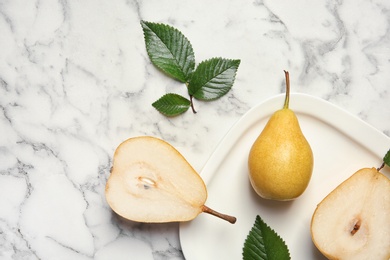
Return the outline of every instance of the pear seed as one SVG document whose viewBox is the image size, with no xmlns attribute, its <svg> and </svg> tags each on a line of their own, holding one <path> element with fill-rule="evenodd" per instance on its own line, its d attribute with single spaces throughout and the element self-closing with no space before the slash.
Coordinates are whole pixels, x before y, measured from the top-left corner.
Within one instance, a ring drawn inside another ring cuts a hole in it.
<svg viewBox="0 0 390 260">
<path fill-rule="evenodd" d="M 156 187 L 156 182 L 153 180 L 147 177 L 138 177 L 138 180 L 142 183 L 143 187 L 145 190 L 149 189 L 153 187 Z"/>
<path fill-rule="evenodd" d="M 354 224 L 353 228 L 350 233 L 352 234 L 350 235 L 355 235 L 358 231 L 359 230 L 361 225 L 361 221 L 359 220 Z"/>
</svg>

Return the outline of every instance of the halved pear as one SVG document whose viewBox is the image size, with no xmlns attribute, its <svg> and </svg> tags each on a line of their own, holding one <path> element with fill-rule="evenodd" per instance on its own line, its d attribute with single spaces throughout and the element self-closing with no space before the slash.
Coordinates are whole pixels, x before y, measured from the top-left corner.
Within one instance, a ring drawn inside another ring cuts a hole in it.
<svg viewBox="0 0 390 260">
<path fill-rule="evenodd" d="M 207 189 L 202 179 L 181 154 L 172 146 L 168 143 L 158 138 L 147 136 L 141 136 L 128 139 L 119 145 L 115 152 L 113 160 L 113 165 L 109 179 L 107 180 L 105 193 L 107 202 L 113 210 L 119 215 L 127 219 L 140 222 L 156 223 L 189 221 L 193 219 L 201 213 L 204 212 L 217 216 L 234 224 L 236 218 L 219 213 L 211 209 L 204 205 L 207 198 Z"/>
<path fill-rule="evenodd" d="M 317 207 L 313 215 L 311 225 L 311 231 L 312 239 L 317 248 L 329 259 L 363 259 L 390 260 L 390 180 L 375 168 L 362 168 L 342 183 L 326 196 Z"/>
</svg>

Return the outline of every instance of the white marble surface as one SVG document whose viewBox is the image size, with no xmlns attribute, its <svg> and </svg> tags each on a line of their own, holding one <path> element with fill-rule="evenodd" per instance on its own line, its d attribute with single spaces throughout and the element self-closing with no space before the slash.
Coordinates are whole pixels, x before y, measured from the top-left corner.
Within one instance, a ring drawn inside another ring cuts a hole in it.
<svg viewBox="0 0 390 260">
<path fill-rule="evenodd" d="M 389 136 L 390 130 L 390 4 L 388 0 L 250 1 L 205 1 L 140 1 L 130 0 L 98 1 L 0 0 L 0 259 L 183 259 L 178 233 L 178 224 L 143 224 L 124 221 L 112 213 L 105 200 L 104 189 L 111 165 L 113 152 L 120 142 L 132 136 L 149 135 L 160 137 L 175 146 L 199 172 L 218 143 L 232 125 L 250 108 L 268 98 L 284 91 L 284 70 L 289 70 L 293 92 L 305 93 L 325 99 L 357 116 Z M 196 102 L 198 114 L 187 112 L 181 116 L 170 119 L 160 115 L 150 104 L 167 92 L 186 94 L 183 85 L 165 76 L 151 64 L 146 52 L 140 20 L 170 24 L 182 31 L 193 44 L 196 62 L 214 57 L 242 59 L 233 89 L 221 99 L 208 103 Z"/>
</svg>

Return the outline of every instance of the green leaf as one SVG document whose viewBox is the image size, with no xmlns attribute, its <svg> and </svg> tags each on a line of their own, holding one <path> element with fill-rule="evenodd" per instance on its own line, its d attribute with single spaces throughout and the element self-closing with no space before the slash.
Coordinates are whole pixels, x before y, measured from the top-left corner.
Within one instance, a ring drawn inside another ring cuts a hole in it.
<svg viewBox="0 0 390 260">
<path fill-rule="evenodd" d="M 386 165 L 390 167 L 390 148 L 384 157 L 383 160 L 383 161 Z"/>
<path fill-rule="evenodd" d="M 148 55 L 153 64 L 172 77 L 184 83 L 187 83 L 195 66 L 195 60 L 192 46 L 188 39 L 178 30 L 168 25 L 141 21 L 141 25 L 143 29 L 146 47 Z"/>
<path fill-rule="evenodd" d="M 201 62 L 198 66 L 194 72 L 188 85 L 189 94 L 195 98 L 201 100 L 213 100 L 218 98 L 226 94 L 230 90 L 233 85 L 238 67 L 240 63 L 240 60 L 234 60 L 219 58 L 212 58 L 212 59 Z"/>
<path fill-rule="evenodd" d="M 152 106 L 158 110 L 161 113 L 167 116 L 175 116 L 183 113 L 189 109 L 190 105 L 190 101 L 187 99 L 177 94 L 172 93 L 168 93 L 163 96 L 152 104 Z"/>
<path fill-rule="evenodd" d="M 288 248 L 282 238 L 272 229 L 257 215 L 255 222 L 246 239 L 244 244 L 243 253 L 243 260 L 287 260 L 291 259 Z"/>
</svg>

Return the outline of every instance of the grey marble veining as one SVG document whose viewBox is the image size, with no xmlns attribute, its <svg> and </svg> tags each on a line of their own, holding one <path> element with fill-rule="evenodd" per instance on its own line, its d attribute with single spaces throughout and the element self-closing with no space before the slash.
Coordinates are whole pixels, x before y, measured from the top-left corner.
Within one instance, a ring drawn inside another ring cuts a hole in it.
<svg viewBox="0 0 390 260">
<path fill-rule="evenodd" d="M 105 201 L 104 190 L 111 166 L 113 153 L 118 144 L 131 136 L 152 135 L 168 141 L 178 149 L 199 172 L 221 139 L 232 125 L 250 108 L 272 96 L 284 92 L 284 70 L 289 70 L 293 92 L 305 93 L 325 99 L 359 117 L 390 137 L 390 2 L 386 0 L 306 1 L 203 1 L 127 1 L 123 0 L 105 1 L 18 1 L 0 0 L 0 259 L 184 259 L 178 235 L 178 224 L 145 224 L 126 221 L 113 214 Z M 197 115 L 189 111 L 177 118 L 167 118 L 158 113 L 150 104 L 168 91 L 186 95 L 184 86 L 164 75 L 152 65 L 146 53 L 140 20 L 167 23 L 181 30 L 190 40 L 194 49 L 196 62 L 215 57 L 242 59 L 234 87 L 225 97 L 213 102 L 196 102 Z"/>
</svg>

